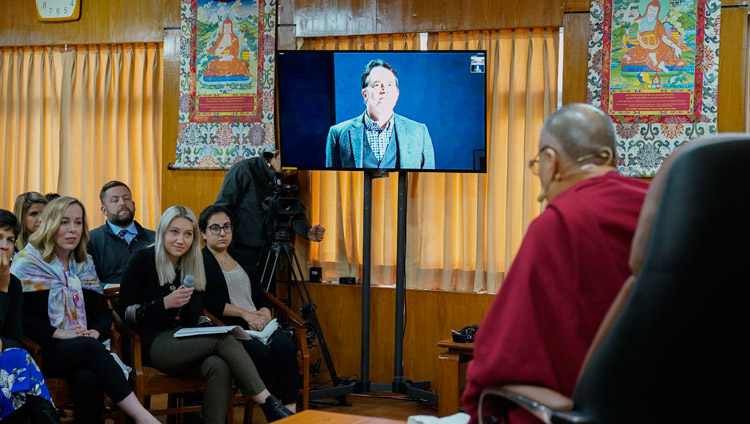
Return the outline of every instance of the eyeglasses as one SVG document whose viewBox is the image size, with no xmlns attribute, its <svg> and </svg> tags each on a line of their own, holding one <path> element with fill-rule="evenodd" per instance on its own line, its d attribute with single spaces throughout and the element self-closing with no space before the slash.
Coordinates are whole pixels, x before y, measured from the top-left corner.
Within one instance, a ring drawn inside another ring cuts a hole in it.
<svg viewBox="0 0 750 424">
<path fill-rule="evenodd" d="M 601 148 L 604 149 L 596 153 L 592 153 L 586 154 L 577 158 L 575 162 L 580 163 L 588 161 L 594 159 L 606 159 L 608 165 L 612 160 L 612 150 L 608 148 Z M 530 170 L 534 175 L 538 175 L 539 169 L 539 163 L 541 154 L 544 150 L 549 149 L 558 154 L 554 148 L 550 146 L 544 146 L 538 153 L 534 158 L 528 161 L 528 166 Z"/>
<path fill-rule="evenodd" d="M 211 233 L 215 235 L 219 235 L 222 229 L 224 230 L 225 234 L 231 234 L 233 230 L 233 228 L 232 224 L 228 223 L 227 223 L 223 225 L 225 226 L 220 226 L 216 224 L 212 225 L 208 228 Z"/>
<path fill-rule="evenodd" d="M 545 151 L 543 150 L 549 149 L 556 153 L 557 154 L 556 150 L 550 146 L 546 146 L 542 148 L 534 158 L 528 161 L 528 167 L 531 172 L 535 175 L 539 175 L 539 164 L 541 153 Z"/>
<path fill-rule="evenodd" d="M 391 91 L 397 88 L 397 84 L 394 82 L 390 82 L 386 83 L 378 81 L 376 81 L 369 84 L 369 87 L 376 89 L 382 89 L 386 91 Z"/>
</svg>

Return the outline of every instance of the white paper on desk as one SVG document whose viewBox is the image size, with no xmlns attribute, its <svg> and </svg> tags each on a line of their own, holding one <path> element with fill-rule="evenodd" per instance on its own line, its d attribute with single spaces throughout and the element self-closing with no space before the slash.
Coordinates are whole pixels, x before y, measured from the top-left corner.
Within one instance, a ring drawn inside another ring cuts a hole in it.
<svg viewBox="0 0 750 424">
<path fill-rule="evenodd" d="M 231 334 L 238 339 L 247 340 L 251 337 L 240 327 L 241 326 L 234 326 L 222 326 L 200 327 L 183 328 L 174 333 L 174 337 L 177 338 L 195 336 L 217 334 Z"/>
<path fill-rule="evenodd" d="M 263 330 L 259 331 L 249 330 L 245 330 L 246 334 L 258 340 L 267 345 L 269 341 L 271 336 L 278 328 L 277 318 L 274 318 L 265 326 Z"/>
<path fill-rule="evenodd" d="M 453 415 L 445 417 L 440 418 L 432 416 L 419 415 L 411 416 L 408 419 L 407 424 L 466 424 L 470 421 L 470 416 L 464 413 L 459 412 Z"/>
</svg>

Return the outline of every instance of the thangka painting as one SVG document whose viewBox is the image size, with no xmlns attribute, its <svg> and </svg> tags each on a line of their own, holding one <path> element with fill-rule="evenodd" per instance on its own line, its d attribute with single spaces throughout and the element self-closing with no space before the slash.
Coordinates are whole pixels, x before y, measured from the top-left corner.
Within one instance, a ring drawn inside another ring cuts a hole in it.
<svg viewBox="0 0 750 424">
<path fill-rule="evenodd" d="M 179 123 L 175 168 L 190 169 L 226 169 L 240 160 L 261 155 L 264 150 L 274 146 L 274 73 L 276 0 L 181 0 L 180 74 Z"/>
<path fill-rule="evenodd" d="M 616 130 L 619 169 L 622 174 L 641 177 L 653 176 L 667 155 L 680 145 L 692 139 L 717 132 L 718 62 L 720 23 L 720 0 L 592 0 L 590 28 L 588 90 L 588 102 L 600 108 L 611 116 Z"/>
</svg>

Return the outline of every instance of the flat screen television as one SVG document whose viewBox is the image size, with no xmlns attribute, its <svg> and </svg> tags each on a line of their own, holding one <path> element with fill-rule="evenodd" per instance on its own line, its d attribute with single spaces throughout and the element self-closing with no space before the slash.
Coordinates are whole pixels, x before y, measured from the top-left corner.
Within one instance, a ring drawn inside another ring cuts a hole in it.
<svg viewBox="0 0 750 424">
<path fill-rule="evenodd" d="M 286 169 L 327 170 L 393 170 L 481 173 L 486 171 L 486 51 L 285 51 L 277 52 L 277 81 L 279 134 L 282 167 Z M 396 70 L 396 77 L 382 66 L 375 66 L 363 83 L 363 74 L 368 64 L 375 60 L 383 61 Z M 382 116 L 392 116 L 389 125 Z M 374 112 L 365 114 L 366 109 Z"/>
</svg>

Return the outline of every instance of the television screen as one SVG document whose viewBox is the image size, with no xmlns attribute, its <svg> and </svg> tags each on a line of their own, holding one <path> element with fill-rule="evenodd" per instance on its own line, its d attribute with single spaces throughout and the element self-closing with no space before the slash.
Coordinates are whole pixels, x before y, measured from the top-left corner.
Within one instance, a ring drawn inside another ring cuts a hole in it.
<svg viewBox="0 0 750 424">
<path fill-rule="evenodd" d="M 278 51 L 277 58 L 278 116 L 282 167 L 286 169 L 331 170 L 350 170 L 357 169 L 459 172 L 486 172 L 486 52 L 479 51 Z"/>
</svg>

